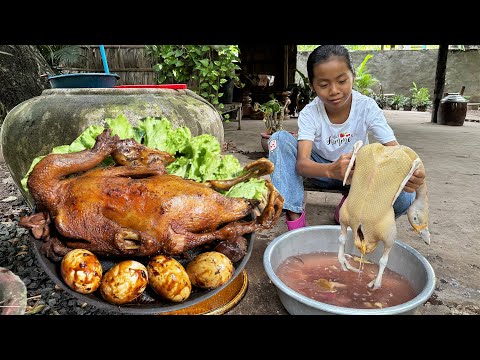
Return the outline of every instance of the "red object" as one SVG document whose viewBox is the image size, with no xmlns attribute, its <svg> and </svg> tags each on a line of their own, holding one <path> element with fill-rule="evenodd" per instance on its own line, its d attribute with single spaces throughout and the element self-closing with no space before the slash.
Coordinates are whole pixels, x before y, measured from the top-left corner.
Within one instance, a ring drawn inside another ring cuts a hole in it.
<svg viewBox="0 0 480 360">
<path fill-rule="evenodd" d="M 115 86 L 115 88 L 158 88 L 177 89 L 186 89 L 188 85 L 184 84 L 161 84 L 159 85 L 123 85 Z"/>
</svg>

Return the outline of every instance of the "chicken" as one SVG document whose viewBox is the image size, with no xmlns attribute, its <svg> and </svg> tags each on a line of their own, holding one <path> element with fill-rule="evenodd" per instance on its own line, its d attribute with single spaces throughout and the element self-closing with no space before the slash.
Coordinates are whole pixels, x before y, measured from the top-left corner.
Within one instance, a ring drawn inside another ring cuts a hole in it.
<svg viewBox="0 0 480 360">
<path fill-rule="evenodd" d="M 283 198 L 276 190 L 269 180 L 265 180 L 268 190 L 262 213 L 250 222 L 242 218 L 252 214 L 252 210 L 261 203 L 257 200 L 224 196 L 216 189 L 226 189 L 249 178 L 267 175 L 273 171 L 273 164 L 267 159 L 263 158 L 248 164 L 239 178 L 224 181 L 219 180 L 202 183 L 167 174 L 165 166 L 176 159 L 170 154 L 146 147 L 132 139 L 121 140 L 106 130 L 97 137 L 95 147 L 80 152 L 67 154 L 49 154 L 38 163 L 30 174 L 27 184 L 36 206 L 37 213 L 21 219 L 20 225 L 32 229 L 33 237 L 45 239 L 42 250 L 48 257 L 57 260 L 72 248 L 86 249 L 98 255 L 113 256 L 150 256 L 156 254 L 178 255 L 198 246 L 218 240 L 229 244 L 223 245 L 237 261 L 244 254 L 246 239 L 241 235 L 273 227 L 282 212 Z M 110 154 L 118 165 L 106 167 L 97 167 Z M 60 237 L 54 237 L 50 222 Z"/>
<path fill-rule="evenodd" d="M 354 146 L 354 150 L 344 180 L 344 185 L 355 162 L 355 169 L 352 178 L 349 194 L 340 210 L 339 216 L 341 231 L 339 238 L 340 245 L 338 254 L 338 258 L 343 270 L 360 271 L 348 263 L 345 254 L 345 245 L 347 234 L 347 227 L 351 227 L 355 245 L 363 255 L 374 251 L 380 241 L 384 243 L 384 250 L 379 262 L 379 269 L 375 278 L 367 285 L 375 290 L 381 287 L 382 276 L 388 261 L 388 256 L 396 238 L 397 232 L 393 205 L 408 180 L 417 168 L 424 170 L 422 161 L 412 149 L 404 145 L 387 146 L 377 143 L 369 144 L 362 147 L 363 142 L 359 141 Z M 428 196 L 426 181 L 417 189 L 415 199 L 407 211 L 407 217 L 414 230 L 421 235 L 426 244 L 430 244 Z"/>
</svg>

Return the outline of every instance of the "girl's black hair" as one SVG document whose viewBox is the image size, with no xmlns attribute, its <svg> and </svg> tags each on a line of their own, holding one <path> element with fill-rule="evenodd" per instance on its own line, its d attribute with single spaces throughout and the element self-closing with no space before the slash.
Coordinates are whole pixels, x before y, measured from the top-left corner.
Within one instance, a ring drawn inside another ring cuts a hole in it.
<svg viewBox="0 0 480 360">
<path fill-rule="evenodd" d="M 351 58 L 350 54 L 347 48 L 341 45 L 320 45 L 312 51 L 308 57 L 307 62 L 307 70 L 308 78 L 311 85 L 314 77 L 313 73 L 313 69 L 314 65 L 324 62 L 335 56 L 342 57 L 354 76 L 355 76 L 355 70 Z"/>
</svg>

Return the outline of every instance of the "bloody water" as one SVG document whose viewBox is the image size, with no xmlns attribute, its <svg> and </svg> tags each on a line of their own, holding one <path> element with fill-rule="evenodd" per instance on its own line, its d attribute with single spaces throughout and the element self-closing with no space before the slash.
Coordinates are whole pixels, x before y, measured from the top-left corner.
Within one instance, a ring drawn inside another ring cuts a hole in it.
<svg viewBox="0 0 480 360">
<path fill-rule="evenodd" d="M 381 289 L 373 290 L 366 285 L 376 277 L 379 268 L 377 264 L 360 262 L 360 258 L 352 257 L 346 257 L 352 266 L 359 268 L 361 264 L 363 270 L 359 273 L 343 270 L 337 258 L 337 253 L 327 252 L 312 252 L 288 257 L 278 267 L 276 274 L 287 286 L 301 294 L 317 301 L 343 307 L 363 309 L 375 309 L 389 307 L 404 303 L 414 298 L 416 294 L 407 279 L 401 275 L 387 268 L 383 273 Z"/>
</svg>

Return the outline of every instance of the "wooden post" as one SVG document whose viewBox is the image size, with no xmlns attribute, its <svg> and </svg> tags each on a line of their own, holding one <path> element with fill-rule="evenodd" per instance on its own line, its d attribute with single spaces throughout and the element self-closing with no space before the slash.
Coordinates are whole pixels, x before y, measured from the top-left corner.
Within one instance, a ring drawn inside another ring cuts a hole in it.
<svg viewBox="0 0 480 360">
<path fill-rule="evenodd" d="M 438 51 L 436 72 L 434 93 L 434 97 L 433 104 L 431 122 L 433 123 L 437 123 L 437 115 L 440 102 L 444 90 L 446 70 L 448 53 L 448 49 L 449 45 L 440 45 Z"/>
<path fill-rule="evenodd" d="M 280 90 L 286 90 L 289 84 L 289 45 L 284 45 L 284 49 L 283 54 L 284 59 L 283 78 L 284 87 Z"/>
</svg>

